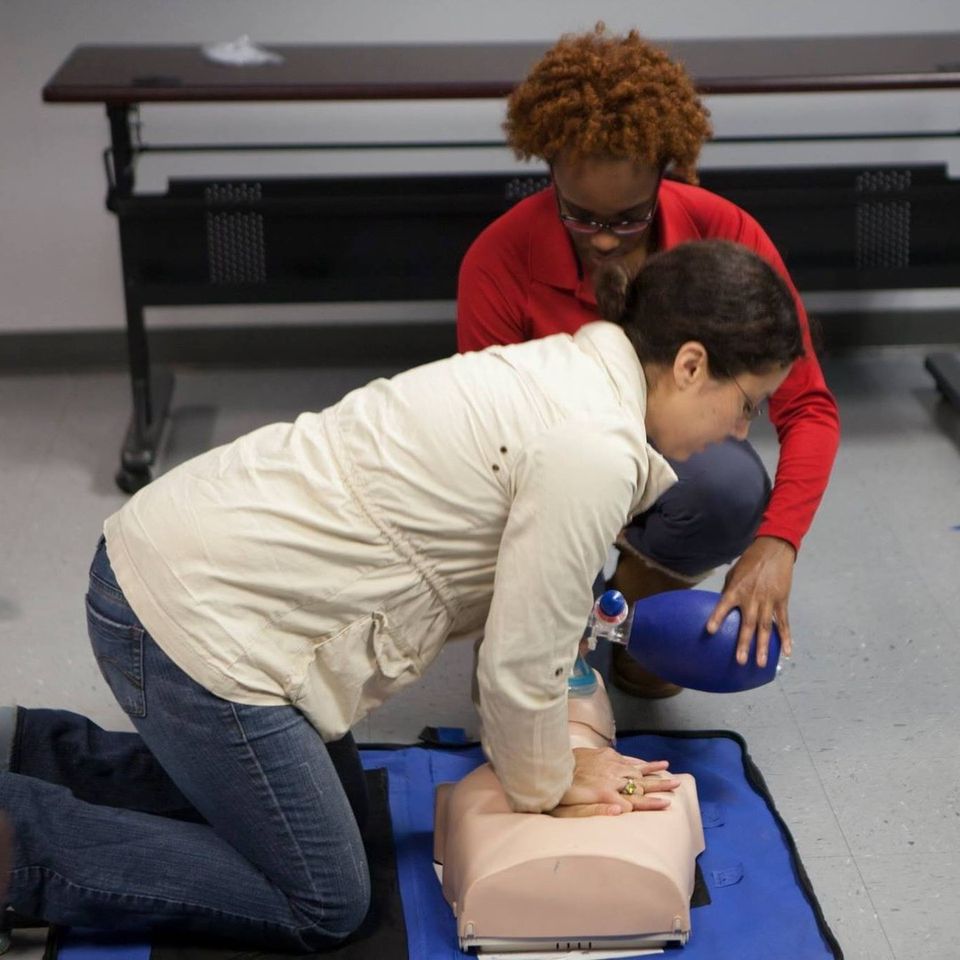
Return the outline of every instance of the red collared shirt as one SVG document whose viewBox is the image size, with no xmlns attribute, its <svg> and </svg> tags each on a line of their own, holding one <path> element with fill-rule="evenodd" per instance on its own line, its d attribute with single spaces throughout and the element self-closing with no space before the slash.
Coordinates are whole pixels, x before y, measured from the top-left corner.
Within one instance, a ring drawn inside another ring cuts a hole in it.
<svg viewBox="0 0 960 960">
<path fill-rule="evenodd" d="M 780 452 L 773 492 L 758 534 L 777 537 L 798 548 L 813 519 L 828 482 L 839 439 L 839 421 L 836 403 L 828 390 L 812 346 L 806 313 L 778 252 L 757 222 L 734 204 L 701 188 L 665 179 L 661 185 L 655 224 L 662 250 L 686 241 L 711 238 L 729 239 L 745 245 L 767 260 L 788 281 L 796 299 L 807 355 L 795 362 L 788 378 L 770 400 L 770 416 L 779 436 Z M 590 277 L 582 276 L 569 237 L 558 216 L 552 187 L 523 200 L 485 229 L 471 246 L 461 265 L 458 294 L 458 344 L 461 351 L 478 350 L 494 344 L 514 343 L 558 333 L 572 333 L 598 316 Z"/>
</svg>

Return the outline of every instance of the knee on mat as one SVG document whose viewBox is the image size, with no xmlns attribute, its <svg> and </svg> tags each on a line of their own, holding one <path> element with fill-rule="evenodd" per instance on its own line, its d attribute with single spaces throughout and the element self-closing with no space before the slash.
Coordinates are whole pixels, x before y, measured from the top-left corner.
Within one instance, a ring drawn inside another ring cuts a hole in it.
<svg viewBox="0 0 960 960">
<path fill-rule="evenodd" d="M 303 922 L 299 932 L 305 949 L 312 951 L 327 948 L 345 939 L 361 926 L 369 910 L 371 897 L 371 887 L 368 873 L 364 867 L 353 878 L 341 877 L 337 892 L 326 895 L 322 900 L 300 899 L 291 905 Z"/>
</svg>

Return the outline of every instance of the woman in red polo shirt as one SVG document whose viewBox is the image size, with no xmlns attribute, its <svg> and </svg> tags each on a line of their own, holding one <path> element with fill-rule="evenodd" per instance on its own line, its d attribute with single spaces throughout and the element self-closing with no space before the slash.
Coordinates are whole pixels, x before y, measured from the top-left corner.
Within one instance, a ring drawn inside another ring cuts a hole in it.
<svg viewBox="0 0 960 960">
<path fill-rule="evenodd" d="M 790 282 L 780 256 L 760 226 L 745 211 L 695 185 L 698 153 L 712 132 L 707 114 L 685 69 L 634 32 L 611 37 L 600 24 L 592 33 L 562 37 L 510 96 L 505 127 L 510 145 L 521 159 L 540 158 L 550 165 L 553 185 L 517 204 L 479 235 L 462 262 L 458 295 L 458 343 L 463 352 L 575 330 L 598 316 L 594 286 L 597 273 L 615 267 L 633 275 L 649 255 L 691 239 L 722 238 L 740 242 L 766 259 Z M 839 439 L 839 417 L 811 344 L 807 316 L 796 297 L 807 352 L 769 401 L 770 416 L 779 437 L 780 454 L 773 487 L 757 455 L 746 441 L 727 440 L 675 467 L 681 481 L 622 533 L 619 542 L 621 557 L 612 583 L 632 599 L 697 583 L 717 566 L 734 561 L 708 629 L 716 629 L 730 609 L 740 607 L 743 617 L 737 657 L 746 663 L 756 634 L 756 658 L 765 661 L 772 621 L 777 623 L 787 655 L 791 648 L 788 605 L 796 554 L 826 488 Z M 620 688 L 643 697 L 670 696 L 680 689 L 648 674 L 617 650 L 611 677 Z M 744 397 L 745 408 L 757 415 L 768 397 Z"/>
</svg>

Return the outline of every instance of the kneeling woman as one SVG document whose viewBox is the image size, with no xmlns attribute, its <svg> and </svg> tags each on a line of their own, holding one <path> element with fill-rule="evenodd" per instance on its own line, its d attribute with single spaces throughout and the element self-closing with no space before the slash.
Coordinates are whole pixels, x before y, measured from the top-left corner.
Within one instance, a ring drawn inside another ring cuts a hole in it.
<svg viewBox="0 0 960 960">
<path fill-rule="evenodd" d="M 329 409 L 263 428 L 187 462 L 151 484 L 108 520 L 91 571 L 87 618 L 94 651 L 108 683 L 140 734 L 107 734 L 66 713 L 19 709 L 12 717 L 14 753 L 0 761 L 0 803 L 11 821 L 15 839 L 9 901 L 18 911 L 64 924 L 213 935 L 277 949 L 313 950 L 335 943 L 356 929 L 368 908 L 369 880 L 358 822 L 363 820 L 361 776 L 349 729 L 388 697 L 417 680 L 448 639 L 482 631 L 477 675 L 484 747 L 516 811 L 599 814 L 663 807 L 674 781 L 656 776 L 666 764 L 636 761 L 609 750 L 571 750 L 567 729 L 567 680 L 592 601 L 591 585 L 618 530 L 676 480 L 664 457 L 683 458 L 726 436 L 745 437 L 755 408 L 778 387 L 803 349 L 793 299 L 783 280 L 757 255 L 726 241 L 682 245 L 652 258 L 630 284 L 609 278 L 611 318 L 564 335 L 452 357 L 358 389 Z M 617 793 L 627 774 L 646 787 L 630 798 Z"/>
</svg>

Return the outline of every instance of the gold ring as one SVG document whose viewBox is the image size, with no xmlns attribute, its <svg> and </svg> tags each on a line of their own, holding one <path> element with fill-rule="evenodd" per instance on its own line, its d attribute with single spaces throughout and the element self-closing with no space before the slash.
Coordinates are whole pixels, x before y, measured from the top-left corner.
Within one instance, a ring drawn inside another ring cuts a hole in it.
<svg viewBox="0 0 960 960">
<path fill-rule="evenodd" d="M 636 781 L 630 777 L 626 777 L 626 782 L 619 792 L 624 795 L 628 796 L 632 796 L 637 793 L 638 789 Z"/>
</svg>

